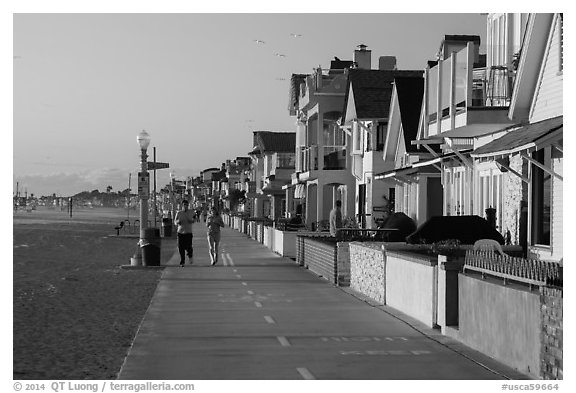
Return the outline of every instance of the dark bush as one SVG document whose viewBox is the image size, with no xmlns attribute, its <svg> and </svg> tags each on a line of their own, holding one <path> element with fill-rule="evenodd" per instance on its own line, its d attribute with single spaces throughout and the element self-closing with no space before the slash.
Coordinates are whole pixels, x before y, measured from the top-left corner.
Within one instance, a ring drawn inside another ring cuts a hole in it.
<svg viewBox="0 0 576 393">
<path fill-rule="evenodd" d="M 468 216 L 436 216 L 431 218 L 420 226 L 417 230 L 406 238 L 406 242 L 412 244 L 426 244 L 435 243 L 452 239 L 457 240 L 462 244 L 473 244 L 480 239 L 492 239 L 497 241 L 501 244 L 504 244 L 504 237 L 484 219 L 475 215 Z"/>
<path fill-rule="evenodd" d="M 405 241 L 406 237 L 415 231 L 417 227 L 414 221 L 410 217 L 403 213 L 399 212 L 395 212 L 390 215 L 384 222 L 380 228 L 385 229 L 398 229 L 398 231 L 390 232 L 387 236 L 387 241 L 394 242 L 401 242 Z"/>
</svg>

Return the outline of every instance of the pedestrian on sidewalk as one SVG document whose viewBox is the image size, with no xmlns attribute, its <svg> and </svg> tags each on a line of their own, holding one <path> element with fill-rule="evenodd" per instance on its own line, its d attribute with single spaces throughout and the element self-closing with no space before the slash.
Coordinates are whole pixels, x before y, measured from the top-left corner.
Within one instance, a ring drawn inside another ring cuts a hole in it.
<svg viewBox="0 0 576 393">
<path fill-rule="evenodd" d="M 336 237 L 337 233 L 337 229 L 342 228 L 342 214 L 340 208 L 341 210 L 341 202 L 342 201 L 338 200 L 335 202 L 335 206 L 331 211 L 329 217 L 330 232 L 331 236 Z"/>
<path fill-rule="evenodd" d="M 195 216 L 193 211 L 189 209 L 189 202 L 185 199 L 182 203 L 182 210 L 178 211 L 174 221 L 177 226 L 177 243 L 180 256 L 180 266 L 184 267 L 186 252 L 189 258 L 191 264 L 192 262 L 193 252 L 192 241 L 193 237 L 192 230 L 192 226 L 195 220 Z"/>
<path fill-rule="evenodd" d="M 218 248 L 220 240 L 220 235 L 221 227 L 224 227 L 224 223 L 222 218 L 219 213 L 216 207 L 212 207 L 211 212 L 208 216 L 206 220 L 206 224 L 208 229 L 207 236 L 209 245 L 209 249 L 211 261 L 211 266 L 215 265 L 218 261 Z"/>
</svg>

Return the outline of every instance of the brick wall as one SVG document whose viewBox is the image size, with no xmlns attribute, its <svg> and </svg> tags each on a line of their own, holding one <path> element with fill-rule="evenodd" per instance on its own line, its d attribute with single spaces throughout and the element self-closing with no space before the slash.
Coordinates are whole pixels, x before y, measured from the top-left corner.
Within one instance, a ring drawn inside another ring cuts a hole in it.
<svg viewBox="0 0 576 393">
<path fill-rule="evenodd" d="M 355 290 L 377 301 L 382 304 L 385 304 L 385 269 L 384 256 L 381 243 L 357 243 L 353 242 L 349 244 L 350 266 L 350 287 Z"/>
<path fill-rule="evenodd" d="M 541 313 L 541 364 L 540 375 L 542 379 L 563 379 L 563 289 L 544 287 L 540 287 Z"/>
</svg>

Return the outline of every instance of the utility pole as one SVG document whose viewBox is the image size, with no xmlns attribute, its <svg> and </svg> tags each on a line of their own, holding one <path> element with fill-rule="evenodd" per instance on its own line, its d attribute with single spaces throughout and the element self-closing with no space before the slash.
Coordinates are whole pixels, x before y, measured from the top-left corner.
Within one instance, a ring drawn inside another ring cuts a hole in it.
<svg viewBox="0 0 576 393">
<path fill-rule="evenodd" d="M 156 185 L 156 147 L 153 147 L 153 159 L 154 163 L 153 176 L 153 190 L 154 194 L 153 198 L 154 208 L 154 227 L 158 226 L 157 225 L 157 206 Z"/>
</svg>

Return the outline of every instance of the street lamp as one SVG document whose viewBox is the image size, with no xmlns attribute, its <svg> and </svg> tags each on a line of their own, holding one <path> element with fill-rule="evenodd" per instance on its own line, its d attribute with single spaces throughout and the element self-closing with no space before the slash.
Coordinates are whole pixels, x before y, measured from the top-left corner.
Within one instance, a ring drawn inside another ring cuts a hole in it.
<svg viewBox="0 0 576 393">
<path fill-rule="evenodd" d="M 138 189 L 141 202 L 140 205 L 140 236 L 142 241 L 142 233 L 143 229 L 147 228 L 148 220 L 149 177 L 147 169 L 147 149 L 150 143 L 150 136 L 144 129 L 136 138 L 141 150 L 141 171 L 139 174 Z"/>
</svg>

